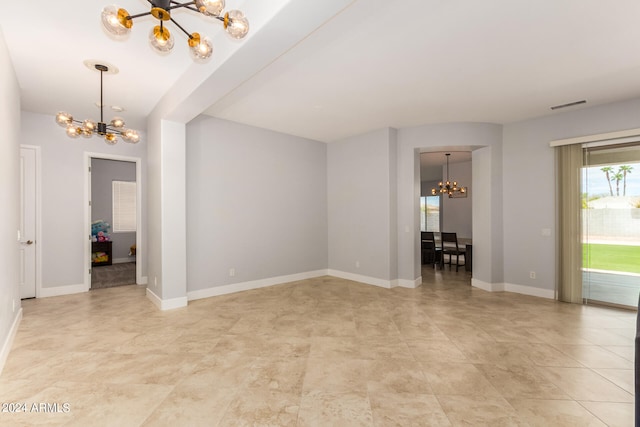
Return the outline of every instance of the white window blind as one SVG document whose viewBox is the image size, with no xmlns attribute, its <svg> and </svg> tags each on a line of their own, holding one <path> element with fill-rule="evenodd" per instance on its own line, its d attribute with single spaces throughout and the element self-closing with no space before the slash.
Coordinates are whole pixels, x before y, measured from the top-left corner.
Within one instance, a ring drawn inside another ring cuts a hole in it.
<svg viewBox="0 0 640 427">
<path fill-rule="evenodd" d="M 113 218 L 112 224 L 113 232 L 136 232 L 136 182 L 116 181 L 112 181 Z"/>
</svg>

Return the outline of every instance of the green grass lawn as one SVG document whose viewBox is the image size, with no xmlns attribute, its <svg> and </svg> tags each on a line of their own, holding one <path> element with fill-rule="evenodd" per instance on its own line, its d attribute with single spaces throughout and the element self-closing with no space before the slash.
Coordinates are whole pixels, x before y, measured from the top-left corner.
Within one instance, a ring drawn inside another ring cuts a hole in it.
<svg viewBox="0 0 640 427">
<path fill-rule="evenodd" d="M 640 246 L 615 245 L 599 244 L 583 244 L 583 266 L 586 268 L 623 272 L 640 273 Z"/>
</svg>

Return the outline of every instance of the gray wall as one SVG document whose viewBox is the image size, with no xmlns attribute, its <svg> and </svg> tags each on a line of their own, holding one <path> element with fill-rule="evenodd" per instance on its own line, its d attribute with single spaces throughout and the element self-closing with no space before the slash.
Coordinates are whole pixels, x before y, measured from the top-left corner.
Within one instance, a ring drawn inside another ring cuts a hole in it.
<svg viewBox="0 0 640 427">
<path fill-rule="evenodd" d="M 186 181 L 187 195 L 187 264 L 188 292 L 230 284 L 326 269 L 327 265 L 327 177 L 326 144 L 213 118 L 202 116 L 187 125 Z M 229 269 L 235 269 L 235 276 L 229 276 Z"/>
<path fill-rule="evenodd" d="M 434 188 L 438 188 L 438 185 L 439 181 L 421 181 L 421 189 L 420 193 L 421 197 L 433 196 L 432 195 L 431 190 Z"/>
<path fill-rule="evenodd" d="M 555 286 L 556 235 L 555 230 L 555 163 L 554 150 L 548 146 L 551 140 L 637 128 L 640 128 L 640 98 L 628 101 L 557 114 L 504 126 L 504 177 L 503 181 L 504 199 L 504 282 L 552 290 Z M 542 236 L 542 229 L 551 229 L 551 236 Z M 529 271 L 536 271 L 536 279 L 529 279 Z M 475 264 L 475 251 L 474 247 L 474 268 Z"/>
<path fill-rule="evenodd" d="M 112 242 L 112 256 L 113 260 L 134 261 L 136 257 L 129 257 L 130 247 L 136 243 L 136 232 L 126 232 L 113 233 L 113 198 L 112 181 L 121 181 L 136 182 L 136 164 L 133 162 L 129 162 L 95 158 L 92 158 L 91 163 L 92 171 L 91 176 L 92 221 L 102 220 L 108 222 L 111 226 L 110 236 Z"/>
<path fill-rule="evenodd" d="M 84 207 L 85 199 L 85 153 L 100 153 L 141 158 L 143 179 L 142 216 L 146 215 L 145 169 L 146 143 L 144 133 L 139 144 L 128 144 L 121 142 L 113 146 L 107 145 L 103 139 L 95 137 L 88 139 L 69 139 L 61 126 L 56 125 L 54 116 L 23 112 L 21 118 L 21 143 L 41 146 L 41 163 L 42 195 L 41 199 L 42 225 L 41 247 L 42 253 L 42 288 L 83 284 L 86 267 L 84 263 L 84 244 L 89 231 L 85 229 Z M 137 260 L 142 263 L 142 275 L 146 276 L 146 258 L 144 254 Z M 146 234 L 144 220 L 142 226 L 143 239 Z"/>
<path fill-rule="evenodd" d="M 397 188 L 396 157 L 397 153 L 396 134 L 394 130 L 386 129 L 328 144 L 328 193 L 329 215 L 329 269 L 385 280 L 397 279 L 397 221 L 396 198 Z"/>
<path fill-rule="evenodd" d="M 20 308 L 20 301 L 18 284 L 19 272 L 19 245 L 17 239 L 17 231 L 19 227 L 19 207 L 20 203 L 19 186 L 19 169 L 20 159 L 19 155 L 20 135 L 20 93 L 15 73 L 6 46 L 3 34 L 0 29 L 0 115 L 3 119 L 0 128 L 0 206 L 2 206 L 2 219 L 0 223 L 0 372 L 4 364 L 3 356 L 7 355 L 9 349 L 7 345 L 11 329 Z"/>
</svg>

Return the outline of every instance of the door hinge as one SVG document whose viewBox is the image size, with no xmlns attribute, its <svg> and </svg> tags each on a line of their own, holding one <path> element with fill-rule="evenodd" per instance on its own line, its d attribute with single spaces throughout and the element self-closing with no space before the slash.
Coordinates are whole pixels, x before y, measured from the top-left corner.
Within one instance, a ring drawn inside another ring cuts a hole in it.
<svg viewBox="0 0 640 427">
<path fill-rule="evenodd" d="M 90 199 L 88 203 L 89 203 L 89 206 L 92 206 L 92 203 Z"/>
<path fill-rule="evenodd" d="M 88 172 L 91 172 L 91 166 L 88 167 Z"/>
<path fill-rule="evenodd" d="M 88 272 L 90 276 L 92 273 L 92 269 L 89 269 Z"/>
</svg>

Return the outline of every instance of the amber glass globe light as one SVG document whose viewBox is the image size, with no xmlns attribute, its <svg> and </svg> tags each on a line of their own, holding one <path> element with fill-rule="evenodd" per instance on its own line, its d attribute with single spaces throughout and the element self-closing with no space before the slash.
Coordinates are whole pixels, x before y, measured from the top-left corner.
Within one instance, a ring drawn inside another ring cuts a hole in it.
<svg viewBox="0 0 640 427">
<path fill-rule="evenodd" d="M 206 37 L 202 38 L 198 33 L 192 33 L 188 43 L 190 47 L 190 52 L 193 59 L 202 61 L 207 59 L 211 57 L 213 52 L 213 46 L 210 40 Z"/>
<path fill-rule="evenodd" d="M 225 6 L 225 0 L 195 0 L 195 4 L 198 10 L 205 15 L 210 16 L 219 16 Z"/>
<path fill-rule="evenodd" d="M 113 5 L 104 7 L 101 16 L 103 27 L 111 34 L 115 36 L 123 36 L 129 33 L 133 23 L 131 19 L 126 18 L 130 15 L 126 10 Z"/>
<path fill-rule="evenodd" d="M 62 127 L 67 127 L 72 124 L 73 120 L 73 115 L 72 117 L 69 113 L 63 112 L 58 112 L 56 116 L 56 123 Z"/>
<path fill-rule="evenodd" d="M 80 136 L 82 134 L 82 130 L 80 127 L 76 127 L 72 125 L 70 125 L 66 128 L 66 132 L 68 136 L 72 138 L 76 138 Z"/>
<path fill-rule="evenodd" d="M 125 125 L 124 119 L 120 117 L 115 117 L 111 120 L 110 125 L 116 128 L 123 128 Z"/>
<path fill-rule="evenodd" d="M 134 144 L 139 142 L 140 138 L 139 133 L 138 135 L 137 131 L 130 129 L 128 129 L 123 131 L 123 133 L 122 137 L 125 142 L 132 143 Z"/>
<path fill-rule="evenodd" d="M 104 136 L 105 142 L 110 145 L 115 145 L 117 142 L 116 135 L 112 133 L 106 133 Z"/>
<path fill-rule="evenodd" d="M 154 27 L 151 31 L 149 35 L 149 41 L 152 47 L 157 51 L 161 53 L 165 53 L 170 51 L 174 45 L 174 40 L 172 35 L 167 28 L 158 25 Z"/>
<path fill-rule="evenodd" d="M 245 37 L 249 30 L 249 23 L 243 12 L 236 10 L 231 10 L 225 14 L 224 21 L 225 28 L 229 35 L 230 35 L 234 38 L 239 39 Z"/>
</svg>

